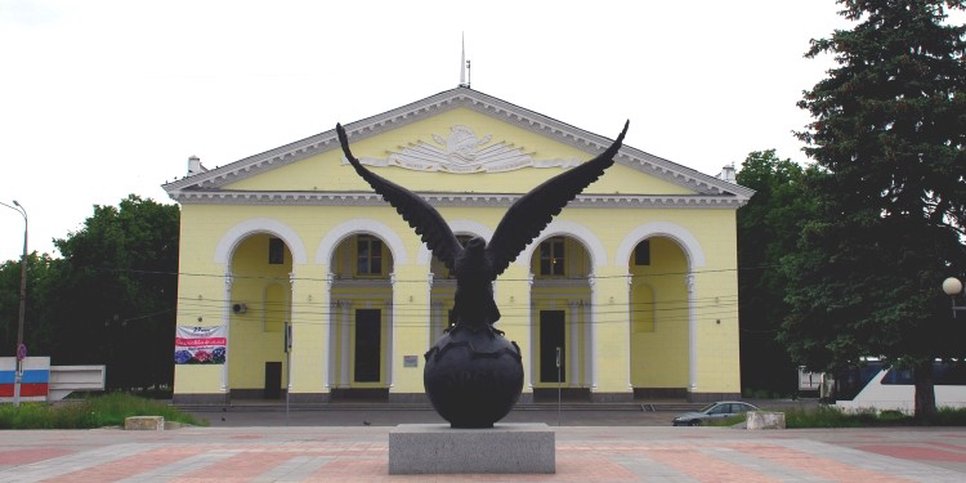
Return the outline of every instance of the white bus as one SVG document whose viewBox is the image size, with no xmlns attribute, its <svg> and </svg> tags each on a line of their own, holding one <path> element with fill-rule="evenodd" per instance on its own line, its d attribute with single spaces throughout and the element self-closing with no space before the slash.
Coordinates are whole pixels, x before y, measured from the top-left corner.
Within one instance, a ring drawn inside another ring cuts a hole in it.
<svg viewBox="0 0 966 483">
<path fill-rule="evenodd" d="M 905 369 L 890 367 L 879 361 L 867 361 L 863 367 L 840 374 L 835 379 L 834 394 L 836 406 L 845 411 L 872 409 L 879 411 L 888 410 L 897 410 L 907 414 L 913 414 L 915 406 L 915 388 L 911 369 Z M 934 388 L 937 408 L 947 407 L 958 408 L 966 407 L 966 362 L 936 362 L 934 366 Z"/>
</svg>

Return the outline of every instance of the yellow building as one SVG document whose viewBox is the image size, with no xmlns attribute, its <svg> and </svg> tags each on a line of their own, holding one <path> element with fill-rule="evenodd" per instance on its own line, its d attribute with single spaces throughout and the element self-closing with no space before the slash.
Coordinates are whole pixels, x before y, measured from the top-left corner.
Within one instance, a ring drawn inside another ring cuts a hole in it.
<svg viewBox="0 0 966 483">
<path fill-rule="evenodd" d="M 225 347 L 192 359 L 193 342 L 179 336 L 174 393 L 177 403 L 220 403 L 229 398 L 276 398 L 288 393 L 292 402 L 320 402 L 343 398 L 371 398 L 398 401 L 423 401 L 423 355 L 447 326 L 456 283 L 399 215 L 359 178 L 343 158 L 334 129 L 215 169 L 206 170 L 195 157 L 189 160 L 189 176 L 163 187 L 182 206 L 178 330 L 221 331 Z M 555 393 L 559 385 L 570 398 L 604 401 L 673 397 L 701 400 L 736 396 L 740 393 L 736 255 L 736 211 L 754 192 L 729 180 L 709 176 L 625 145 L 608 171 L 563 210 L 495 283 L 495 296 L 503 317 L 497 324 L 524 353 L 524 401 Z M 345 126 L 355 154 L 372 170 L 420 194 L 441 212 L 456 234 L 489 237 L 512 202 L 544 180 L 601 152 L 612 140 L 468 88 L 459 87 Z M 624 119 L 615 119 L 611 137 L 617 134 Z"/>
</svg>

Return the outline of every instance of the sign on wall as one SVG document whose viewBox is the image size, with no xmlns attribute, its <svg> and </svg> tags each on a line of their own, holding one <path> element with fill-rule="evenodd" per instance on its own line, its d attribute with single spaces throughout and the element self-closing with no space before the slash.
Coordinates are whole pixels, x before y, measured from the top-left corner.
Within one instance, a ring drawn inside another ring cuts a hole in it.
<svg viewBox="0 0 966 483">
<path fill-rule="evenodd" d="M 176 335 L 174 359 L 176 364 L 224 364 L 226 359 L 227 343 L 227 328 L 223 326 L 196 327 L 188 326 L 178 326 Z"/>
</svg>

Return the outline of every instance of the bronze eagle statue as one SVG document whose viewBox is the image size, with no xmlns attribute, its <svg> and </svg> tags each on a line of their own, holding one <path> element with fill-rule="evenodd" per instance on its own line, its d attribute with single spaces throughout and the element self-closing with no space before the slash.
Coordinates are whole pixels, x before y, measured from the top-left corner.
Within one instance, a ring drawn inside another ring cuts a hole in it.
<svg viewBox="0 0 966 483">
<path fill-rule="evenodd" d="M 480 236 L 473 237 L 463 246 L 438 211 L 426 201 L 411 191 L 368 170 L 351 153 L 346 133 L 341 124 L 337 124 L 336 131 L 345 156 L 356 172 L 402 216 L 421 238 L 433 254 L 455 274 L 457 285 L 453 310 L 457 323 L 475 330 L 490 326 L 499 320 L 500 314 L 494 299 L 492 283 L 543 230 L 564 207 L 611 166 L 629 126 L 628 120 L 618 138 L 603 152 L 593 159 L 553 177 L 539 185 L 513 203 L 498 225 L 489 243 Z"/>
</svg>

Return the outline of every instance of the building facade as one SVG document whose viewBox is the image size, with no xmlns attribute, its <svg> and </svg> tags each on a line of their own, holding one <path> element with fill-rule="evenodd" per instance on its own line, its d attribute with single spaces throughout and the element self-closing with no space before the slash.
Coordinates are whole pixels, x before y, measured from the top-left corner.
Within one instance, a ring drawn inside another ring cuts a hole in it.
<svg viewBox="0 0 966 483">
<path fill-rule="evenodd" d="M 178 335 L 174 393 L 175 402 L 222 403 L 228 398 L 276 398 L 286 394 L 295 402 L 321 402 L 342 398 L 371 398 L 398 401 L 424 400 L 422 381 L 423 355 L 449 324 L 456 282 L 399 215 L 360 179 L 344 159 L 334 129 L 209 171 L 192 158 L 188 176 L 163 187 L 182 206 L 178 318 L 179 334 L 219 332 L 217 339 Z M 703 400 L 740 394 L 735 213 L 754 193 L 730 180 L 709 176 L 625 145 L 608 171 L 566 207 L 496 282 L 494 292 L 503 318 L 496 324 L 524 353 L 524 399 L 538 398 L 561 387 L 568 397 L 596 401 L 670 397 Z M 520 196 L 547 179 L 598 154 L 612 141 L 463 86 L 345 126 L 357 157 L 382 176 L 413 190 L 438 209 L 457 235 L 490 237 L 506 210 Z M 614 136 L 624 120 L 614 122 Z"/>
</svg>

